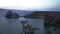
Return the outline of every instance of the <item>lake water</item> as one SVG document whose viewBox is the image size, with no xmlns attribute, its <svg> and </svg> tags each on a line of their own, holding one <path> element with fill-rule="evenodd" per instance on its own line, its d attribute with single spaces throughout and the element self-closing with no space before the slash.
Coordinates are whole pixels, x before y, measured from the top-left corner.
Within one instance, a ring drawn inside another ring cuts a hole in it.
<svg viewBox="0 0 60 34">
<path fill-rule="evenodd" d="M 44 27 L 44 19 L 40 19 L 28 18 L 22 18 L 12 19 L 8 19 L 4 17 L 0 17 L 0 34 L 20 34 L 22 31 L 23 33 L 22 28 L 22 24 L 19 22 L 24 19 L 27 21 L 28 21 L 28 23 L 35 27 L 40 28 L 40 29 L 35 31 L 35 34 L 47 34 L 49 32 L 52 34 L 60 34 L 60 29 L 52 26 Z"/>
</svg>

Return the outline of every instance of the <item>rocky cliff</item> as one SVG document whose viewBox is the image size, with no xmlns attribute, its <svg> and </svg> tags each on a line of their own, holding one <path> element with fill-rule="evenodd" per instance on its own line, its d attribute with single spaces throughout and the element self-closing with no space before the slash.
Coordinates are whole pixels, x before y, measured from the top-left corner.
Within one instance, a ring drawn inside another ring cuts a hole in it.
<svg viewBox="0 0 60 34">
<path fill-rule="evenodd" d="M 6 15 L 4 16 L 7 18 L 19 18 L 21 16 L 16 13 L 13 13 L 12 11 L 8 11 Z"/>
</svg>

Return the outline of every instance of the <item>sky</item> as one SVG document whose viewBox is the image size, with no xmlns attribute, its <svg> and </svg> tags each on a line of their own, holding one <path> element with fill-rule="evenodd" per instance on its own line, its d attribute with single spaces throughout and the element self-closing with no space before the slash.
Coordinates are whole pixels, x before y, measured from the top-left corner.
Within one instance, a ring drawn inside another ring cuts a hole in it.
<svg viewBox="0 0 60 34">
<path fill-rule="evenodd" d="M 23 10 L 40 10 L 38 11 L 43 10 L 41 11 L 45 10 L 44 11 L 46 10 L 50 11 L 51 10 L 56 11 L 60 11 L 60 0 L 0 0 L 0 8 L 8 9 L 12 9 Z"/>
</svg>

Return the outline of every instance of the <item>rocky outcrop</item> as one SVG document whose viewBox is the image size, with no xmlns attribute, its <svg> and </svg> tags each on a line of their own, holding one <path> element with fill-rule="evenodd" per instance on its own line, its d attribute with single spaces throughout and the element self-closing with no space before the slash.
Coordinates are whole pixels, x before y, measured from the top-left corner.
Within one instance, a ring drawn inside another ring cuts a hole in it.
<svg viewBox="0 0 60 34">
<path fill-rule="evenodd" d="M 4 16 L 7 18 L 19 18 L 20 16 L 16 13 L 12 13 L 12 11 L 8 11 L 6 15 Z"/>
<path fill-rule="evenodd" d="M 57 12 L 54 16 L 50 15 L 49 14 L 45 16 L 44 22 L 44 26 L 45 25 L 49 26 L 48 25 L 52 26 L 50 25 L 56 26 L 60 28 L 60 16 Z"/>
</svg>

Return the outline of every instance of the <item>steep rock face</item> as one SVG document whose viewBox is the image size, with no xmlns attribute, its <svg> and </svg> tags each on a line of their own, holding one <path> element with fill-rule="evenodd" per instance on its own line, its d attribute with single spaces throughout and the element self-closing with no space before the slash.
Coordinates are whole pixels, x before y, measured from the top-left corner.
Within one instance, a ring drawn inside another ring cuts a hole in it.
<svg viewBox="0 0 60 34">
<path fill-rule="evenodd" d="M 7 18 L 19 18 L 20 16 L 16 13 L 12 13 L 12 11 L 8 11 L 6 15 L 4 16 Z"/>
<path fill-rule="evenodd" d="M 45 16 L 44 23 L 44 25 L 51 25 L 56 26 L 60 28 L 60 14 L 59 16 L 60 12 L 56 12 L 56 13 L 49 14 Z M 54 15 L 53 16 L 53 14 L 54 14 Z"/>
<path fill-rule="evenodd" d="M 19 18 L 17 17 L 21 17 L 16 13 L 14 13 L 12 17 Z"/>
</svg>

